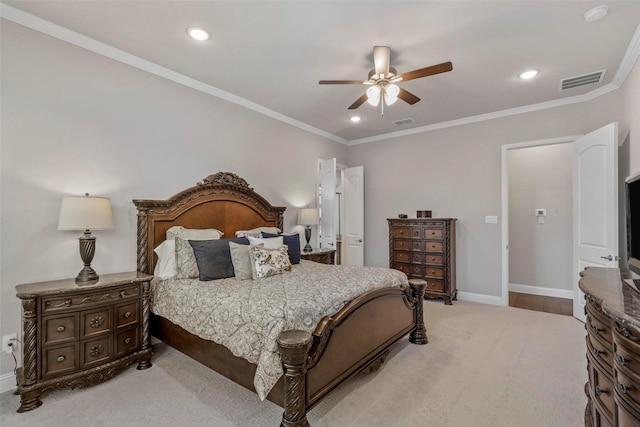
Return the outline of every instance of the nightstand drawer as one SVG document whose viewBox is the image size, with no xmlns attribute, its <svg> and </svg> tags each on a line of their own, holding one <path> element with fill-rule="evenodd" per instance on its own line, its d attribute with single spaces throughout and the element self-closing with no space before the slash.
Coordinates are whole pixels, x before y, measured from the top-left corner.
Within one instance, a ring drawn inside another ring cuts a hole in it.
<svg viewBox="0 0 640 427">
<path fill-rule="evenodd" d="M 43 348 L 42 376 L 43 378 L 60 375 L 73 372 L 79 368 L 78 363 L 78 342 L 72 344 L 50 348 Z"/>
<path fill-rule="evenodd" d="M 101 338 L 82 342 L 82 368 L 86 368 L 96 364 L 101 364 L 107 362 L 111 359 L 112 351 L 112 335 Z"/>
<path fill-rule="evenodd" d="M 110 306 L 95 310 L 82 312 L 82 337 L 86 338 L 108 332 L 112 329 L 111 327 L 112 307 Z"/>
<path fill-rule="evenodd" d="M 48 345 L 60 343 L 67 341 L 73 341 L 77 339 L 79 335 L 78 324 L 78 313 L 74 313 L 72 314 L 57 316 L 50 316 L 43 318 L 43 345 Z"/>
<path fill-rule="evenodd" d="M 89 308 L 96 305 L 102 305 L 107 302 L 140 297 L 139 286 L 127 286 L 110 290 L 106 290 L 65 296 L 42 298 L 42 309 L 43 313 L 74 309 L 82 309 Z"/>
<path fill-rule="evenodd" d="M 137 350 L 140 344 L 139 339 L 140 334 L 138 326 L 130 329 L 119 332 L 116 335 L 116 352 L 115 357 L 117 358 Z"/>
<path fill-rule="evenodd" d="M 138 322 L 139 302 L 137 301 L 132 303 L 121 305 L 116 307 L 116 328 L 118 328 L 129 325 L 134 324 Z"/>
</svg>

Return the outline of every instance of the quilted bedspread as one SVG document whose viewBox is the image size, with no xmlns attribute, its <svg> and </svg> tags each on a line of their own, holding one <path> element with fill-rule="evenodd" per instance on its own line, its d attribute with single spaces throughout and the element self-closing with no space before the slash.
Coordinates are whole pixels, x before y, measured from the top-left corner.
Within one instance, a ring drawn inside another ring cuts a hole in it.
<svg viewBox="0 0 640 427">
<path fill-rule="evenodd" d="M 152 312 L 167 319 L 193 334 L 227 347 L 235 355 L 258 365 L 253 384 L 262 401 L 283 373 L 281 362 L 277 349 L 276 338 L 282 330 L 297 329 L 313 332 L 322 317 L 336 313 L 348 302 L 364 292 L 381 287 L 397 287 L 408 282 L 406 275 L 400 271 L 384 268 L 328 265 L 302 260 L 300 264 L 294 265 L 292 271 L 266 278 L 255 280 L 239 280 L 232 278 L 202 282 L 197 279 L 185 279 L 153 280 L 151 284 L 151 308 Z"/>
</svg>

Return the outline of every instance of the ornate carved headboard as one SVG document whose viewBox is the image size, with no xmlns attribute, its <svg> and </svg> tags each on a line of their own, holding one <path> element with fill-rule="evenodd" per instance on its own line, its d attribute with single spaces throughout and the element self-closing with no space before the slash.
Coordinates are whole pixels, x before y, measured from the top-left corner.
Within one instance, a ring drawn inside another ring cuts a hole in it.
<svg viewBox="0 0 640 427">
<path fill-rule="evenodd" d="M 166 200 L 132 200 L 138 211 L 137 234 L 137 269 L 141 272 L 153 274 L 155 259 L 154 248 L 165 240 L 166 229 L 178 225 L 194 229 L 214 228 L 224 232 L 224 237 L 235 237 L 235 231 L 250 229 L 262 226 L 273 226 L 283 229 L 283 217 L 286 207 L 275 207 L 251 188 L 245 180 L 232 173 L 220 172 L 206 178 L 194 186 L 183 191 Z"/>
</svg>

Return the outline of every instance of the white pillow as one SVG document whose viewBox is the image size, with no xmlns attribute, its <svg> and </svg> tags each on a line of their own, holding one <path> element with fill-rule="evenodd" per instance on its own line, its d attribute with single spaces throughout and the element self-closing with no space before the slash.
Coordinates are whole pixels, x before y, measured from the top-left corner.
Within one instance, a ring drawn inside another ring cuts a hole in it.
<svg viewBox="0 0 640 427">
<path fill-rule="evenodd" d="M 174 226 L 166 231 L 166 240 L 172 240 L 179 237 L 185 240 L 211 240 L 220 239 L 224 233 L 222 231 L 215 229 L 189 229 L 182 226 Z"/>
<path fill-rule="evenodd" d="M 265 232 L 274 234 L 278 234 L 282 231 L 276 227 L 258 227 L 250 230 L 240 230 L 235 233 L 236 237 L 249 237 L 247 236 L 259 237 L 261 232 Z"/>
<path fill-rule="evenodd" d="M 250 245 L 260 245 L 262 244 L 265 249 L 276 249 L 280 248 L 283 244 L 283 236 L 280 236 L 272 238 L 261 238 L 250 236 L 245 236 L 249 239 Z"/>
<path fill-rule="evenodd" d="M 250 246 L 249 253 L 251 257 L 252 278 L 255 280 L 280 274 L 291 271 L 292 267 L 289 258 L 286 245 L 284 245 L 280 248 L 276 249 L 268 249 L 257 246 Z"/>
<path fill-rule="evenodd" d="M 166 240 L 156 247 L 154 251 L 158 257 L 158 260 L 154 269 L 154 276 L 157 278 L 163 279 L 175 276 L 177 273 L 175 250 L 175 240 L 171 239 L 172 240 Z"/>
</svg>

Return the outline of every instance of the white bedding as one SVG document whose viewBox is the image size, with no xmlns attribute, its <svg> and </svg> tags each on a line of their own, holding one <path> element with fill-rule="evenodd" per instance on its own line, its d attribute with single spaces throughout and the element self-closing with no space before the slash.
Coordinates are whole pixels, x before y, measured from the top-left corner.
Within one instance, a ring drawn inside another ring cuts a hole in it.
<svg viewBox="0 0 640 427">
<path fill-rule="evenodd" d="M 292 271 L 259 280 L 238 280 L 231 278 L 202 282 L 197 279 L 181 279 L 153 280 L 151 284 L 151 308 L 152 312 L 167 319 L 191 333 L 229 348 L 233 354 L 258 365 L 253 383 L 260 399 L 264 399 L 283 372 L 275 340 L 281 331 L 291 329 L 301 329 L 312 333 L 322 317 L 336 313 L 348 302 L 366 291 L 383 287 L 396 287 L 408 283 L 406 275 L 400 271 L 383 268 L 326 265 L 303 260 L 300 264 L 294 265 Z"/>
</svg>

